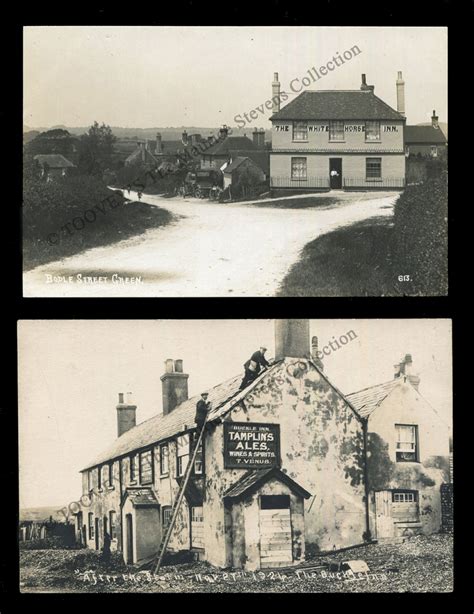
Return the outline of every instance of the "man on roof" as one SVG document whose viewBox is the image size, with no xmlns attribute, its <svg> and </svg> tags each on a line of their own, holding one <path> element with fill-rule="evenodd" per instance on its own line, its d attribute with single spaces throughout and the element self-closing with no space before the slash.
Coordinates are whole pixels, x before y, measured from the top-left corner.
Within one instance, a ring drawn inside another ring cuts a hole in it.
<svg viewBox="0 0 474 614">
<path fill-rule="evenodd" d="M 262 368 L 265 369 L 270 366 L 269 362 L 266 360 L 265 355 L 267 348 L 261 345 L 260 349 L 253 353 L 249 360 L 246 361 L 244 365 L 245 372 L 244 377 L 242 381 L 240 386 L 240 390 L 242 390 L 250 384 L 259 374 Z"/>
<path fill-rule="evenodd" d="M 205 422 L 211 404 L 207 399 L 209 394 L 206 392 L 201 393 L 201 397 L 197 403 L 196 406 L 195 421 L 198 429 L 200 430 L 203 426 Z"/>
</svg>

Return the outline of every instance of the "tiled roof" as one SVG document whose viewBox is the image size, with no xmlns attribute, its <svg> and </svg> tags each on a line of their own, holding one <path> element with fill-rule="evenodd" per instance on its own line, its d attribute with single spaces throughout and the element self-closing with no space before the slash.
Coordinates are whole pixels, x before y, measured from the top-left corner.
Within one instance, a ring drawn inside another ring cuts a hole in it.
<svg viewBox="0 0 474 614">
<path fill-rule="evenodd" d="M 255 150 L 256 148 L 252 140 L 245 136 L 236 136 L 234 137 L 230 136 L 225 139 L 214 144 L 204 151 L 203 152 L 204 155 L 217 155 L 224 156 L 229 154 L 231 150 Z"/>
<path fill-rule="evenodd" d="M 38 154 L 33 157 L 42 165 L 47 164 L 51 169 L 58 168 L 70 168 L 76 166 L 61 154 Z"/>
<path fill-rule="evenodd" d="M 194 421 L 196 404 L 201 395 L 197 395 L 180 404 L 167 415 L 159 414 L 135 426 L 114 441 L 111 446 L 90 463 L 84 467 L 81 471 L 100 465 L 106 462 L 160 441 L 170 438 L 196 426 Z M 252 384 L 239 392 L 242 374 L 234 377 L 208 390 L 208 400 L 213 405 L 208 417 L 208 421 L 216 420 L 222 416 L 247 395 L 257 384 L 263 376 L 276 366 L 276 364 L 255 379 Z"/>
<path fill-rule="evenodd" d="M 432 126 L 418 126 L 406 126 L 405 131 L 405 142 L 407 145 L 412 144 L 446 144 L 446 137 L 440 128 L 437 129 Z"/>
<path fill-rule="evenodd" d="M 376 385 L 344 396 L 354 407 L 362 418 L 368 418 L 372 413 L 381 403 L 403 379 L 398 378 L 382 384 Z"/>
<path fill-rule="evenodd" d="M 249 159 L 248 157 L 238 156 L 234 158 L 233 158 L 231 163 L 226 166 L 223 172 L 226 173 L 231 173 L 243 163 L 244 161 Z"/>
<path fill-rule="evenodd" d="M 251 159 L 267 176 L 269 175 L 270 161 L 270 150 L 257 150 L 231 150 L 230 154 L 233 160 L 234 157 L 247 157 Z"/>
<path fill-rule="evenodd" d="M 124 498 L 127 497 L 130 499 L 134 507 L 141 506 L 149 506 L 158 505 L 158 501 L 151 487 L 128 487 L 124 494 Z"/>
<path fill-rule="evenodd" d="M 272 477 L 284 483 L 292 490 L 304 498 L 308 498 L 312 495 L 304 489 L 286 474 L 276 467 L 262 470 L 250 470 L 223 494 L 225 498 L 239 498 L 245 494 L 249 494 Z"/>
<path fill-rule="evenodd" d="M 404 120 L 402 116 L 370 91 L 354 90 L 332 90 L 330 91 L 305 91 L 271 117 L 271 121 L 276 120 Z"/>
</svg>

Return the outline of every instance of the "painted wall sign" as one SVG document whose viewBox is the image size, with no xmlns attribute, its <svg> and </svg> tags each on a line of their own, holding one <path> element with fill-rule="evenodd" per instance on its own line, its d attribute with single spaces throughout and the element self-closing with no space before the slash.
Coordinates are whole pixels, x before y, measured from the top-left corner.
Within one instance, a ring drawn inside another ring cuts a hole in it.
<svg viewBox="0 0 474 614">
<path fill-rule="evenodd" d="M 224 422 L 224 468 L 242 468 L 259 469 L 272 467 L 280 465 L 280 426 L 274 424 L 246 423 Z"/>
</svg>

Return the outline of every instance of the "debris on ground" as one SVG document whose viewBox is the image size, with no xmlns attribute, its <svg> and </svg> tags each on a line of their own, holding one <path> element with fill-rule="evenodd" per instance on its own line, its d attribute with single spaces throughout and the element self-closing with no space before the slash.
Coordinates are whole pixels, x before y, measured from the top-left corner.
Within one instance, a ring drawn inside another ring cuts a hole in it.
<svg viewBox="0 0 474 614">
<path fill-rule="evenodd" d="M 99 552 L 91 550 L 33 550 L 20 552 L 20 588 L 22 592 L 167 592 L 176 593 L 199 592 L 203 593 L 308 592 L 324 593 L 331 592 L 451 592 L 453 588 L 452 534 L 437 534 L 429 536 L 415 536 L 405 539 L 402 544 L 373 543 L 343 551 L 317 556 L 294 567 L 247 572 L 240 570 L 218 569 L 201 560 L 164 566 L 158 574 L 125 565 L 120 553 L 112 553 L 110 564 L 105 564 Z"/>
</svg>

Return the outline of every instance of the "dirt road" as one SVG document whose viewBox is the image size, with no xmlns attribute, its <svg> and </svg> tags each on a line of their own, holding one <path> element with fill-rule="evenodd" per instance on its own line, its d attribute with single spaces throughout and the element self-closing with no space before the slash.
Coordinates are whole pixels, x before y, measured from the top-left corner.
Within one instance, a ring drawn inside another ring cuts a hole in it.
<svg viewBox="0 0 474 614">
<path fill-rule="evenodd" d="M 87 251 L 34 269 L 24 274 L 24 297 L 140 296 L 159 297 L 274 296 L 282 280 L 292 264 L 296 262 L 305 244 L 321 235 L 346 225 L 375 216 L 392 215 L 394 203 L 398 195 L 393 193 L 330 193 L 340 201 L 336 204 L 312 208 L 273 208 L 269 206 L 252 206 L 244 203 L 220 204 L 189 198 L 165 199 L 159 196 L 143 195 L 142 201 L 167 209 L 178 217 L 175 222 L 162 228 L 152 229 L 137 237 Z M 328 195 L 314 195 L 315 202 Z M 133 192 L 129 198 L 137 198 Z"/>
</svg>

